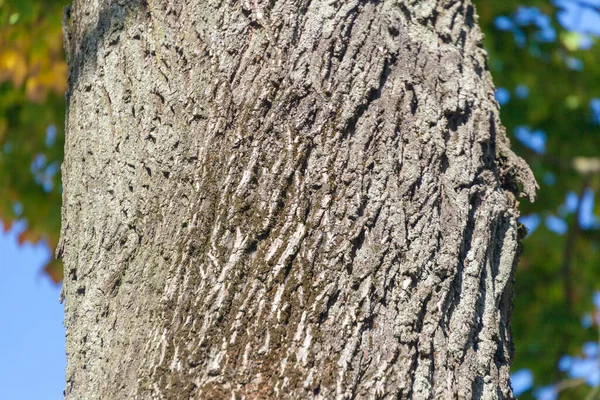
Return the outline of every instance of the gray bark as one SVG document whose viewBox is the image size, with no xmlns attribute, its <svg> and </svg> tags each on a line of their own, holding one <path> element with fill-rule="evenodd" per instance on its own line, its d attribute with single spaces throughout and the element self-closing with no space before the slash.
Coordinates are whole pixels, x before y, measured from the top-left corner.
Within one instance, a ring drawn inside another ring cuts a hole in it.
<svg viewBox="0 0 600 400">
<path fill-rule="evenodd" d="M 65 41 L 70 69 L 63 202 L 63 228 L 58 253 L 64 259 L 68 366 L 66 399 L 194 399 L 512 398 L 509 375 L 512 347 L 510 328 L 513 274 L 519 251 L 518 194 L 533 196 L 536 184 L 527 166 L 510 151 L 497 105 L 473 5 L 469 0 L 254 0 L 232 1 L 210 0 L 75 0 L 65 15 Z"/>
</svg>

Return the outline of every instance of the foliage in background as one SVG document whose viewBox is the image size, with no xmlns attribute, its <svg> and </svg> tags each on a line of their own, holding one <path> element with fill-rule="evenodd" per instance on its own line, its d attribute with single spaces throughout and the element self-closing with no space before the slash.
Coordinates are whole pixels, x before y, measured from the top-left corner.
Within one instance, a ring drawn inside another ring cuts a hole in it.
<svg viewBox="0 0 600 400">
<path fill-rule="evenodd" d="M 583 379 L 583 385 L 556 386 L 570 377 L 570 370 L 558 362 L 566 354 L 591 359 L 582 344 L 598 341 L 597 325 L 587 312 L 593 293 L 600 288 L 600 269 L 598 264 L 600 245 L 600 221 L 594 195 L 600 188 L 600 57 L 600 0 L 579 0 L 529 1 L 526 6 L 522 0 L 476 0 L 481 25 L 486 34 L 485 46 L 490 56 L 490 66 L 497 89 L 496 98 L 502 106 L 501 117 L 516 152 L 528 160 L 540 185 L 537 201 L 533 204 L 523 201 L 521 222 L 528 226 L 530 232 L 524 242 L 525 248 L 516 276 L 515 316 L 513 320 L 516 354 L 513 370 L 518 371 L 515 381 L 530 373 L 538 388 L 524 393 L 521 399 L 553 400 L 560 394 L 561 399 L 582 399 L 589 394 L 595 395 L 600 379 Z M 588 364 L 600 378 L 600 366 L 596 360 Z"/>
<path fill-rule="evenodd" d="M 597 37 L 600 33 L 600 0 L 533 0 L 524 5 L 522 0 L 476 0 L 480 23 L 486 34 L 486 47 L 490 55 L 490 66 L 497 88 L 497 98 L 502 107 L 502 118 L 517 153 L 528 159 L 541 186 L 536 204 L 522 203 L 522 221 L 531 231 L 525 242 L 525 252 L 517 272 L 514 325 L 516 349 L 515 382 L 535 382 L 537 389 L 525 391 L 522 398 L 555 399 L 560 388 L 561 398 L 581 399 L 600 384 L 600 368 L 590 345 L 596 339 L 598 326 L 594 315 L 587 313 L 593 293 L 600 289 L 600 269 L 596 266 L 600 249 L 599 212 L 593 196 L 600 188 L 600 53 Z M 61 42 L 61 16 L 66 0 L 0 0 L 0 217 L 6 229 L 16 220 L 25 219 L 28 227 L 19 240 L 35 243 L 44 239 L 53 251 L 57 243 L 60 220 L 60 166 L 64 142 L 64 98 L 66 71 Z M 580 378 L 580 385 L 560 387 L 555 384 L 573 378 L 572 364 L 567 369 L 564 355 L 570 355 L 571 360 L 596 360 L 586 365 L 599 376 L 597 380 Z M 45 269 L 56 282 L 62 278 L 62 264 L 52 260 Z"/>
<path fill-rule="evenodd" d="M 19 241 L 37 243 L 44 240 L 53 251 L 57 245 L 60 222 L 61 187 L 60 182 L 60 164 L 62 159 L 64 138 L 64 97 L 67 69 L 63 55 L 61 26 L 63 1 L 15 0 L 0 0 L 0 219 L 7 231 L 17 219 L 27 220 L 27 228 L 20 234 Z M 55 282 L 62 280 L 62 264 L 52 258 L 44 269 Z"/>
</svg>

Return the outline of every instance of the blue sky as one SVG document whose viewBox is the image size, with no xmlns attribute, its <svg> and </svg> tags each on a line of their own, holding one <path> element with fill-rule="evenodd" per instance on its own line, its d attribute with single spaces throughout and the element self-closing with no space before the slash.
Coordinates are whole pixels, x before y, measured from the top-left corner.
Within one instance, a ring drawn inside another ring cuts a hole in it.
<svg viewBox="0 0 600 400">
<path fill-rule="evenodd" d="M 0 284 L 0 316 L 3 322 L 0 331 L 0 348 L 2 361 L 0 365 L 0 399 L 23 400 L 51 400 L 63 398 L 64 374 L 66 364 L 63 319 L 63 307 L 59 302 L 60 287 L 55 285 L 40 271 L 50 255 L 46 246 L 17 245 L 17 235 L 23 228 L 22 224 L 15 227 L 7 233 L 3 232 L 0 222 L 0 269 L 2 278 Z"/>
</svg>

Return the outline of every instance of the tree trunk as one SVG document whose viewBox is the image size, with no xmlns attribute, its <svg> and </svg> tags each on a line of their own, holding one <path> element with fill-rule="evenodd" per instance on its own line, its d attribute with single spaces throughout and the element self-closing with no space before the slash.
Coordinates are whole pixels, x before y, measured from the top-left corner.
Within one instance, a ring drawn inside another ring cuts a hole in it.
<svg viewBox="0 0 600 400">
<path fill-rule="evenodd" d="M 511 152 L 499 115 L 474 8 L 469 0 L 242 0 L 76 0 L 65 12 L 65 43 L 70 69 L 63 201 L 63 228 L 58 253 L 64 258 L 68 365 L 66 399 L 189 399 L 512 398 L 509 375 L 512 347 L 510 328 L 513 276 L 520 240 L 516 194 L 533 195 L 536 184 L 527 166 Z"/>
</svg>

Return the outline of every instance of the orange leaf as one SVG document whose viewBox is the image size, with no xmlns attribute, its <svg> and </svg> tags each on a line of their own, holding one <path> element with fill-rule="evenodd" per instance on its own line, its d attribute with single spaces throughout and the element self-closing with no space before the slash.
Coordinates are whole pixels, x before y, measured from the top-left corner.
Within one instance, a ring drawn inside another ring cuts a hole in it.
<svg viewBox="0 0 600 400">
<path fill-rule="evenodd" d="M 40 103 L 44 101 L 46 97 L 48 91 L 40 81 L 37 77 L 32 77 L 27 80 L 26 84 L 26 88 L 27 98 L 32 102 L 36 103 Z"/>
<path fill-rule="evenodd" d="M 53 259 L 46 264 L 43 270 L 50 278 L 55 284 L 60 283 L 63 279 L 64 275 L 62 262 L 58 260 Z"/>
<path fill-rule="evenodd" d="M 29 228 L 26 228 L 18 237 L 18 243 L 21 245 L 26 242 L 32 243 L 33 244 L 38 244 L 42 237 L 39 233 L 34 231 Z"/>
<path fill-rule="evenodd" d="M 23 82 L 27 75 L 27 63 L 23 55 L 11 49 L 9 49 L 4 51 L 0 56 L 0 69 L 3 80 L 11 79 L 15 87 L 19 87 Z"/>
<path fill-rule="evenodd" d="M 9 231 L 10 230 L 12 226 L 14 221 L 11 219 L 6 220 L 6 219 L 2 221 L 3 223 L 3 229 L 5 233 Z"/>
</svg>

